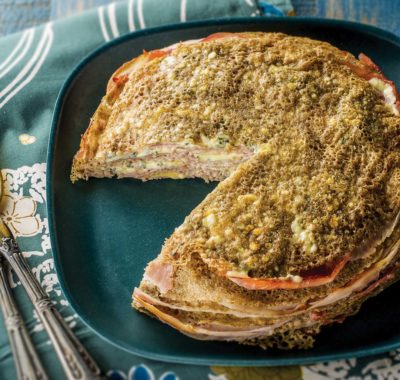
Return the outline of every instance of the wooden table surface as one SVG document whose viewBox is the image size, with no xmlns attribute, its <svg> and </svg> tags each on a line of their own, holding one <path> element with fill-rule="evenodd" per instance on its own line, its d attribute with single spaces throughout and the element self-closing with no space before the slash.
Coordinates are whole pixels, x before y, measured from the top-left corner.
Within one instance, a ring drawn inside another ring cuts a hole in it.
<svg viewBox="0 0 400 380">
<path fill-rule="evenodd" d="M 313 16 L 351 20 L 376 25 L 380 27 L 393 32 L 400 36 L 400 0 L 292 0 L 297 15 L 304 16 Z M 0 35 L 8 34 L 31 26 L 40 24 L 47 21 L 75 14 L 95 6 L 112 2 L 108 0 L 0 0 Z"/>
</svg>

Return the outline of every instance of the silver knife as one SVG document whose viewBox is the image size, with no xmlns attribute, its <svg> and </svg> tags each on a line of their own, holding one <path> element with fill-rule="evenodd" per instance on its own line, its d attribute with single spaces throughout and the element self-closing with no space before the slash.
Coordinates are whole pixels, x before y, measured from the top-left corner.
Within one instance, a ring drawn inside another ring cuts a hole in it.
<svg viewBox="0 0 400 380">
<path fill-rule="evenodd" d="M 30 337 L 21 315 L 13 299 L 9 282 L 8 277 L 10 270 L 9 266 L 3 257 L 0 254 L 0 305 L 3 313 L 6 329 L 8 334 L 13 355 L 15 361 L 18 379 L 25 380 L 46 380 L 48 379 Z"/>
<path fill-rule="evenodd" d="M 0 252 L 7 261 L 16 274 L 27 293 L 53 345 L 61 363 L 68 380 L 86 380 L 103 379 L 100 369 L 94 360 L 79 341 L 57 310 L 35 277 L 22 254 L 11 232 L 8 228 L 5 223 L 0 220 Z"/>
</svg>

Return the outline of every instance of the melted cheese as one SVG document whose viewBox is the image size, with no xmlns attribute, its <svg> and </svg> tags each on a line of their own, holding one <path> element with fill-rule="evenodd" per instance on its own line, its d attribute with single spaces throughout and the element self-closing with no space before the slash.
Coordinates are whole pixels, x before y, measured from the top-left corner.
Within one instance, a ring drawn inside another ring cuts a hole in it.
<svg viewBox="0 0 400 380">
<path fill-rule="evenodd" d="M 200 135 L 202 144 L 209 148 L 213 148 L 216 149 L 225 147 L 226 144 L 229 143 L 229 138 L 225 135 L 221 134 L 212 138 L 208 138 L 208 137 L 204 135 Z M 209 107 L 206 107 L 206 112 L 210 113 Z"/>
<path fill-rule="evenodd" d="M 237 159 L 242 156 L 238 155 L 240 154 L 236 154 L 230 153 L 223 152 L 219 153 L 202 153 L 197 155 L 200 161 L 222 161 L 227 160 L 225 161 Z"/>
<path fill-rule="evenodd" d="M 396 104 L 397 99 L 392 86 L 389 84 L 385 82 L 380 79 L 374 77 L 369 80 L 369 82 L 372 86 L 383 94 L 385 101 L 387 104 L 391 109 L 393 113 L 394 114 L 398 116 L 400 114 Z"/>
<path fill-rule="evenodd" d="M 124 173 L 140 171 L 145 170 L 151 170 L 172 169 L 181 167 L 183 163 L 179 160 L 152 159 L 150 160 L 139 160 L 135 162 L 131 163 L 127 165 L 122 165 L 116 168 L 117 172 Z"/>
<path fill-rule="evenodd" d="M 195 157 L 202 161 L 212 161 L 210 162 L 220 161 L 239 160 L 242 156 L 242 154 L 231 152 L 227 152 L 215 143 L 208 143 L 207 147 L 209 147 L 211 151 L 199 150 L 199 148 L 188 141 L 182 141 L 169 145 L 161 145 L 145 147 L 139 151 L 122 155 L 109 157 L 107 161 L 111 162 L 123 159 L 138 158 L 146 159 L 146 157 L 154 155 L 173 155 L 177 149 L 186 150 L 194 154 Z M 165 167 L 170 167 L 172 163 L 176 166 L 184 164 L 179 160 L 172 160 L 166 161 L 165 158 L 152 160 L 148 159 L 145 162 L 145 167 L 149 169 L 153 169 Z M 162 163 L 166 163 L 166 165 L 162 165 Z"/>
<path fill-rule="evenodd" d="M 291 229 L 293 233 L 293 237 L 296 242 L 302 244 L 303 249 L 307 252 L 316 252 L 318 248 L 315 242 L 314 236 L 312 231 L 314 226 L 311 224 L 304 228 L 302 226 L 300 218 L 296 217 L 293 221 L 291 225 Z"/>
<path fill-rule="evenodd" d="M 188 142 L 182 141 L 183 142 L 179 142 L 172 144 L 174 145 L 162 145 L 152 146 L 146 147 L 138 151 L 134 156 L 140 158 L 152 155 L 159 154 L 173 154 L 173 153 L 176 148 L 183 147 L 192 148 L 193 146 L 192 144 Z"/>
<path fill-rule="evenodd" d="M 168 171 L 162 171 L 155 173 L 151 175 L 151 178 L 155 179 L 158 178 L 166 178 L 177 179 L 181 179 L 185 178 L 185 175 L 181 173 L 170 170 L 166 170 Z"/>
<path fill-rule="evenodd" d="M 148 160 L 144 161 L 145 167 L 147 169 L 155 169 L 164 168 L 178 167 L 183 165 L 183 162 L 179 160 L 164 160 L 158 159 L 160 160 L 153 159 L 155 160 Z"/>
</svg>

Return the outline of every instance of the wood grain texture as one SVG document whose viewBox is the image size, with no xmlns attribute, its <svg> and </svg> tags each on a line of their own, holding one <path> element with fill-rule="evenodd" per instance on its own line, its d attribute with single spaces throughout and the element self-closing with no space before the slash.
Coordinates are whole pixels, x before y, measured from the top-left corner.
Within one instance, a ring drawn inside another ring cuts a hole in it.
<svg viewBox="0 0 400 380">
<path fill-rule="evenodd" d="M 317 0 L 316 12 L 315 16 L 350 20 L 375 25 L 400 35 L 400 0 Z"/>
<path fill-rule="evenodd" d="M 54 0 L 50 0 L 51 4 L 51 8 L 50 17 L 52 19 L 56 19 L 62 17 L 70 16 L 95 7 L 98 6 L 110 3 L 110 0 Z"/>
<path fill-rule="evenodd" d="M 335 18 L 362 22 L 375 25 L 395 33 L 400 36 L 400 0 L 292 0 L 297 15 L 302 16 L 313 16 Z M 76 14 L 99 5 L 103 5 L 112 2 L 109 0 L 0 0 L 0 35 L 10 33 L 35 25 L 42 23 L 50 19 L 55 19 Z"/>
<path fill-rule="evenodd" d="M 292 0 L 292 3 L 295 10 L 295 14 L 299 16 L 315 16 L 316 12 L 316 0 Z"/>
<path fill-rule="evenodd" d="M 0 35 L 3 35 L 11 33 L 37 25 L 41 24 L 49 20 L 50 14 L 51 0 L 0 0 Z"/>
</svg>

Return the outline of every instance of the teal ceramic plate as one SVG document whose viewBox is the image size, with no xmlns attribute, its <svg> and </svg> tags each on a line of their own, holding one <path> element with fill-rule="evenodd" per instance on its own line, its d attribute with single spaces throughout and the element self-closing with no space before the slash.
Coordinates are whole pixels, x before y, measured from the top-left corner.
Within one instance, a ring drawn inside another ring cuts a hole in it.
<svg viewBox="0 0 400 380">
<path fill-rule="evenodd" d="M 80 138 L 104 92 L 107 81 L 112 72 L 124 62 L 146 50 L 162 47 L 178 41 L 202 37 L 220 31 L 277 31 L 325 40 L 341 48 L 355 53 L 364 52 L 382 67 L 387 76 L 399 84 L 400 40 L 393 35 L 372 27 L 340 21 L 295 18 L 287 19 L 248 18 L 216 20 L 151 29 L 130 34 L 105 45 L 86 58 L 74 71 L 66 82 L 59 96 L 55 110 L 48 155 L 48 181 L 47 185 L 49 225 L 56 268 L 62 288 L 71 305 L 86 324 L 107 340 L 124 349 L 149 358 L 180 363 L 234 365 L 278 365 L 297 364 L 367 355 L 389 350 L 400 346 L 400 303 L 398 299 L 400 284 L 395 285 L 364 305 L 360 313 L 341 324 L 324 329 L 313 349 L 306 351 L 264 351 L 258 348 L 229 343 L 196 341 L 157 321 L 135 311 L 130 306 L 133 287 L 139 283 L 146 263 L 157 255 L 164 240 L 194 207 L 214 188 L 215 184 L 207 184 L 200 180 L 162 180 L 143 183 L 137 180 L 93 179 L 72 185 L 69 180 L 71 160 L 78 147 Z"/>
</svg>

